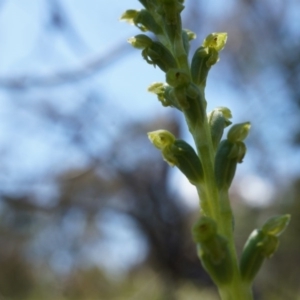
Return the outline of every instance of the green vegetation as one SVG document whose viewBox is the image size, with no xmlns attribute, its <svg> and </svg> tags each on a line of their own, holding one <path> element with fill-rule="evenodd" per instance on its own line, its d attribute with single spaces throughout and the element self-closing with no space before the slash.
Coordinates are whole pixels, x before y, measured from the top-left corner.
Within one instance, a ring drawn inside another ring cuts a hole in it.
<svg viewBox="0 0 300 300">
<path fill-rule="evenodd" d="M 225 46 L 227 39 L 227 33 L 210 33 L 204 40 L 202 44 L 195 52 L 190 63 L 188 58 L 191 40 L 195 39 L 195 34 L 189 30 L 182 30 L 181 12 L 184 8 L 183 0 L 140 0 L 145 9 L 139 10 L 127 10 L 120 19 L 135 25 L 143 32 L 150 31 L 156 38 L 152 39 L 143 33 L 129 39 L 129 43 L 134 47 L 142 50 L 142 56 L 148 64 L 159 67 L 165 74 L 166 83 L 154 83 L 149 87 L 149 91 L 155 93 L 163 106 L 169 106 L 182 112 L 196 147 L 196 151 L 186 142 L 176 138 L 173 134 L 165 130 L 157 130 L 149 133 L 149 139 L 161 152 L 164 160 L 172 166 L 176 166 L 187 178 L 198 191 L 200 203 L 200 218 L 193 228 L 193 236 L 202 265 L 218 287 L 219 293 L 223 300 L 249 300 L 253 299 L 251 288 L 254 279 L 264 260 L 272 256 L 277 249 L 279 241 L 278 236 L 284 231 L 290 220 L 290 215 L 282 215 L 270 219 L 260 228 L 253 231 L 245 245 L 240 261 L 237 256 L 234 238 L 234 227 L 240 224 L 235 224 L 229 197 L 229 190 L 238 164 L 242 162 L 247 150 L 244 141 L 250 131 L 250 123 L 248 122 L 233 125 L 229 130 L 225 139 L 221 140 L 225 128 L 230 125 L 231 111 L 225 107 L 218 107 L 211 112 L 206 113 L 207 101 L 204 94 L 208 75 L 211 67 L 219 61 L 220 52 Z"/>
</svg>

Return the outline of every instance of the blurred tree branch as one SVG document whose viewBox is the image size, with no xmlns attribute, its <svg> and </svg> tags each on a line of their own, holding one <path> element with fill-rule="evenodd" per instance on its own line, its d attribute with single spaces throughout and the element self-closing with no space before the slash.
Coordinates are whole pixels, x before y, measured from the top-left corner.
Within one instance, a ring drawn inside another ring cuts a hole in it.
<svg viewBox="0 0 300 300">
<path fill-rule="evenodd" d="M 110 66 L 115 63 L 120 59 L 123 59 L 125 54 L 127 54 L 131 51 L 131 47 L 125 47 L 123 42 L 117 45 L 111 49 L 107 51 L 105 55 L 91 59 L 83 64 L 79 67 L 75 69 L 71 70 L 62 70 L 52 74 L 48 75 L 35 75 L 31 74 L 15 76 L 16 77 L 8 78 L 0 77 L 0 88 L 10 90 L 22 90 L 34 87 L 46 87 L 58 85 L 75 82 L 80 80 L 85 79 L 97 73 L 104 71 L 105 68 Z"/>
</svg>

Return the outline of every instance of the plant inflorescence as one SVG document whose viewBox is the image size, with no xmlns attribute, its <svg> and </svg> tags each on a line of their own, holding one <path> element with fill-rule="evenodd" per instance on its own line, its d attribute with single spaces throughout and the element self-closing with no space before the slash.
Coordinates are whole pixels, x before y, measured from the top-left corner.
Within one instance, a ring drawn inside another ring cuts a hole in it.
<svg viewBox="0 0 300 300">
<path fill-rule="evenodd" d="M 234 221 L 228 192 L 235 174 L 237 165 L 242 162 L 246 152 L 246 146 L 244 142 L 249 132 L 251 126 L 249 122 L 232 125 L 228 131 L 226 138 L 222 140 L 224 129 L 232 124 L 231 120 L 231 111 L 226 107 L 218 107 L 207 114 L 207 102 L 205 96 L 206 81 L 211 67 L 219 61 L 220 52 L 225 46 L 227 39 L 227 34 L 223 32 L 212 33 L 208 35 L 189 61 L 188 56 L 190 48 L 190 41 L 197 37 L 191 30 L 182 29 L 181 13 L 184 8 L 184 0 L 138 0 L 145 7 L 140 10 L 127 10 L 120 19 L 135 25 L 143 32 L 150 32 L 155 36 L 154 40 L 145 34 L 139 34 L 129 39 L 129 43 L 134 47 L 141 50 L 142 56 L 148 64 L 159 67 L 165 74 L 166 82 L 158 82 L 151 85 L 148 90 L 156 95 L 163 106 L 169 106 L 182 112 L 196 146 L 196 150 L 184 140 L 178 139 L 171 133 L 165 130 L 158 130 L 148 133 L 149 138 L 153 145 L 160 150 L 164 160 L 169 164 L 178 168 L 198 191 L 200 203 L 200 217 L 193 227 L 192 232 L 194 240 L 197 246 L 197 252 L 203 266 L 217 286 L 221 299 L 234 300 L 247 300 L 253 299 L 251 289 L 252 283 L 264 260 L 273 255 L 278 246 L 278 237 L 284 231 L 290 220 L 290 215 L 277 216 L 270 219 L 260 228 L 253 231 L 246 242 L 240 259 L 237 257 L 233 235 L 234 229 Z"/>
</svg>

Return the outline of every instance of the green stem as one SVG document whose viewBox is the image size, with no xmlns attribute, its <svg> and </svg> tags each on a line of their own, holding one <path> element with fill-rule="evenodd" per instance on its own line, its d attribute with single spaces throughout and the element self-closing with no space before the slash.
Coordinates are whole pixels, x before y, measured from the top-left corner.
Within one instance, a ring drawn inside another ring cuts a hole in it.
<svg viewBox="0 0 300 300">
<path fill-rule="evenodd" d="M 216 185 L 214 173 L 214 151 L 207 119 L 205 119 L 199 127 L 194 128 L 191 131 L 202 163 L 204 175 L 204 183 L 196 185 L 200 200 L 202 210 L 204 214 L 213 218 L 218 223 L 218 232 L 227 238 L 229 250 L 231 254 L 234 273 L 233 278 L 227 285 L 218 286 L 220 296 L 222 300 L 252 300 L 253 298 L 250 286 L 243 283 L 240 275 L 234 240 L 233 229 L 233 216 L 231 208 L 230 201 L 227 190 L 223 190 L 219 191 Z"/>
<path fill-rule="evenodd" d="M 214 219 L 218 224 L 220 221 L 219 198 L 218 190 L 215 183 L 214 176 L 214 159 L 213 152 L 214 154 L 208 123 L 206 117 L 202 124 L 193 129 L 192 134 L 197 148 L 198 154 L 201 160 L 204 174 L 204 179 L 205 185 L 197 186 L 198 194 L 204 198 L 199 200 L 209 203 L 208 204 L 210 212 L 204 212 Z"/>
<path fill-rule="evenodd" d="M 218 287 L 219 293 L 222 300 L 253 300 L 253 295 L 251 290 L 251 286 L 247 285 L 246 285 L 242 282 L 241 281 L 239 277 L 233 279 L 233 281 L 229 284 L 225 286 Z"/>
</svg>

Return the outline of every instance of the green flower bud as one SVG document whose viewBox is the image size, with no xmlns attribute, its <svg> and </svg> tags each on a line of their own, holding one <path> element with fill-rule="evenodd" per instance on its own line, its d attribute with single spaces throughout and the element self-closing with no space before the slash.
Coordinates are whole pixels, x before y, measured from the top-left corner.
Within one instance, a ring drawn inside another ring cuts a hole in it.
<svg viewBox="0 0 300 300">
<path fill-rule="evenodd" d="M 223 33 L 212 33 L 207 36 L 204 41 L 202 45 L 203 47 L 214 48 L 217 52 L 221 51 L 224 47 L 226 43 L 227 39 L 227 33 Z"/>
<path fill-rule="evenodd" d="M 218 107 L 213 110 L 213 111 L 209 113 L 207 117 L 210 128 L 213 145 L 215 150 L 216 150 L 223 135 L 224 129 L 225 128 L 231 124 L 231 121 L 228 119 L 232 117 L 231 112 L 228 108 L 224 107 Z"/>
<path fill-rule="evenodd" d="M 138 10 L 134 10 L 130 9 L 131 10 L 127 10 L 121 15 L 120 20 L 121 21 L 125 21 L 129 23 L 130 24 L 134 24 L 134 21 L 133 21 L 136 16 L 139 12 Z"/>
<path fill-rule="evenodd" d="M 271 257 L 277 249 L 279 244 L 278 237 L 273 235 L 268 234 L 262 231 L 257 229 L 252 232 L 247 241 L 244 247 L 240 262 L 240 270 L 243 281 L 251 283 L 254 279 L 262 264 L 265 258 Z"/>
<path fill-rule="evenodd" d="M 215 177 L 217 185 L 220 191 L 222 189 L 228 190 L 231 184 L 235 174 L 237 163 L 241 163 L 245 155 L 246 151 L 246 145 L 242 142 L 238 142 L 234 143 L 228 140 L 223 140 L 220 144 L 217 151 L 215 159 Z"/>
<path fill-rule="evenodd" d="M 153 43 L 153 41 L 148 36 L 143 34 L 138 34 L 140 35 L 137 35 L 128 39 L 128 42 L 135 48 L 140 49 L 144 49 L 150 47 Z"/>
<path fill-rule="evenodd" d="M 191 72 L 192 78 L 194 83 L 198 85 L 205 86 L 209 70 L 210 70 L 211 66 L 218 62 L 219 58 L 219 55 L 217 50 L 213 48 L 210 48 L 201 46 L 196 50 L 192 59 L 191 66 Z"/>
<path fill-rule="evenodd" d="M 203 266 L 210 275 L 216 284 L 223 284 L 231 281 L 233 274 L 232 260 L 229 252 L 228 243 L 226 239 L 222 236 L 217 233 L 217 227 L 215 221 L 208 217 L 201 217 L 199 221 L 193 226 L 193 237 L 197 245 L 197 249 L 198 255 L 201 261 Z"/>
<path fill-rule="evenodd" d="M 162 150 L 167 147 L 171 147 L 175 141 L 176 140 L 174 135 L 168 131 L 164 130 L 155 130 L 157 131 L 150 132 L 148 133 L 148 137 L 153 145 L 157 148 L 161 150 Z"/>
<path fill-rule="evenodd" d="M 232 142 L 242 141 L 247 137 L 251 126 L 250 122 L 246 122 L 244 123 L 236 124 L 231 127 L 227 135 L 227 139 Z"/>
<path fill-rule="evenodd" d="M 287 214 L 285 215 L 275 216 L 267 220 L 265 224 L 263 225 L 262 230 L 264 232 L 270 235 L 278 236 L 283 233 L 284 229 L 285 230 L 289 223 L 291 218 L 289 214 Z"/>
<path fill-rule="evenodd" d="M 175 97 L 174 98 L 174 93 L 173 88 L 163 83 L 153 83 L 153 84 L 149 86 L 148 91 L 157 95 L 159 101 L 160 101 L 162 105 L 166 107 L 169 106 L 177 108 L 177 109 L 181 110 L 179 106 Z"/>
<path fill-rule="evenodd" d="M 141 30 L 144 31 L 150 31 L 154 33 L 154 34 L 158 34 L 162 33 L 162 31 L 161 27 L 157 24 L 149 11 L 143 9 L 136 14 L 133 19 L 134 24 Z"/>
<path fill-rule="evenodd" d="M 148 47 L 143 50 L 142 53 L 143 58 L 150 64 L 154 65 L 155 66 L 157 65 L 162 71 L 166 72 L 170 69 L 178 67 L 176 61 L 170 51 L 164 46 L 159 42 L 152 42 L 152 44 Z"/>
<path fill-rule="evenodd" d="M 195 184 L 201 182 L 203 178 L 203 172 L 202 165 L 200 161 L 198 156 L 193 148 L 189 144 L 182 140 L 176 140 L 170 149 L 166 150 L 168 151 L 163 150 L 162 153 L 165 159 L 168 161 L 168 158 L 171 158 L 171 162 L 173 162 L 178 168 L 187 178 L 192 184 Z"/>
<path fill-rule="evenodd" d="M 219 61 L 219 52 L 224 48 L 227 38 L 227 33 L 213 33 L 208 35 L 204 41 L 201 47 L 196 50 L 194 55 L 192 59 L 191 67 L 191 71 L 193 82 L 198 85 L 205 86 L 209 70 L 215 64 Z"/>
<path fill-rule="evenodd" d="M 147 133 L 150 140 L 154 145 L 156 147 L 161 150 L 162 155 L 164 159 L 169 165 L 173 166 L 177 166 L 181 171 L 188 179 L 193 185 L 201 181 L 203 177 L 203 172 L 201 163 L 195 151 L 189 144 L 182 140 L 175 140 L 175 137 L 169 132 L 165 130 L 158 130 L 153 132 Z"/>
<path fill-rule="evenodd" d="M 249 237 L 244 247 L 240 263 L 240 268 L 242 277 L 244 281 L 248 282 L 252 282 L 255 276 L 259 270 L 265 258 L 268 258 L 272 256 L 278 248 L 279 242 L 278 236 L 283 233 L 287 226 L 290 220 L 290 215 L 282 215 L 280 216 L 276 216 L 268 219 L 261 229 L 253 231 Z"/>
</svg>

